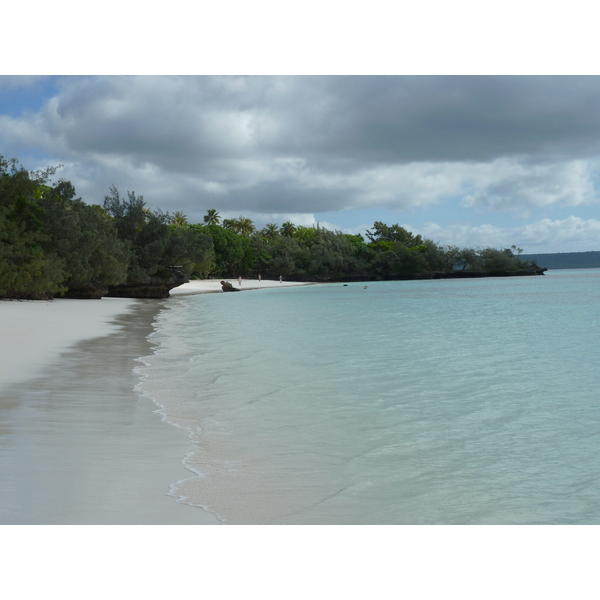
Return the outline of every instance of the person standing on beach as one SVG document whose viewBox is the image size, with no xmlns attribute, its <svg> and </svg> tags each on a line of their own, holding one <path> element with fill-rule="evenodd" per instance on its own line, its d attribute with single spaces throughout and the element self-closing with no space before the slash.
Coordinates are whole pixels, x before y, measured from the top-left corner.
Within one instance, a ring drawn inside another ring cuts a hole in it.
<svg viewBox="0 0 600 600">
<path fill-rule="evenodd" d="M 280 278 L 279 279 L 281 284 L 282 280 L 282 276 L 280 274 Z"/>
<path fill-rule="evenodd" d="M 242 279 L 241 275 L 239 276 L 238 277 L 238 283 L 241 288 L 242 283 Z"/>
<path fill-rule="evenodd" d="M 261 275 L 259 272 L 258 277 L 258 281 L 261 282 Z"/>
</svg>

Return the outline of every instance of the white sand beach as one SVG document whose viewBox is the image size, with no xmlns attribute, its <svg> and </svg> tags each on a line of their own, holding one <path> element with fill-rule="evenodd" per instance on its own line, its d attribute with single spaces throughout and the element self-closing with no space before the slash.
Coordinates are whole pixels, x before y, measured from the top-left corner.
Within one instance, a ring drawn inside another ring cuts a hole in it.
<svg viewBox="0 0 600 600">
<path fill-rule="evenodd" d="M 189 282 L 171 290 L 171 296 L 176 296 L 201 293 L 222 292 L 221 279 L 208 279 L 206 280 L 193 280 Z M 272 288 L 276 288 L 289 286 L 312 285 L 312 283 L 302 282 L 292 282 L 271 280 L 243 279 L 240 286 L 237 279 L 223 279 L 242 291 Z"/>
<path fill-rule="evenodd" d="M 38 374 L 42 368 L 52 363 L 66 350 L 82 340 L 109 335 L 119 328 L 113 321 L 117 315 L 127 313 L 134 309 L 135 301 L 130 299 L 112 298 L 105 298 L 101 300 L 83 300 L 60 299 L 49 301 L 0 301 L 0 390 L 5 386 L 23 381 Z"/>
<path fill-rule="evenodd" d="M 0 362 L 10 365 L 10 371 L 3 371 L 0 396 L 0 524 L 217 524 L 216 518 L 201 510 L 180 504 L 167 494 L 173 482 L 189 476 L 181 461 L 188 448 L 187 436 L 163 422 L 152 401 L 135 391 L 137 358 L 152 351 L 146 336 L 152 331 L 152 322 L 163 305 L 162 301 L 107 299 L 99 300 L 55 300 L 51 302 L 0 302 L 0 327 L 11 336 L 2 336 Z"/>
<path fill-rule="evenodd" d="M 171 484 L 190 476 L 181 461 L 190 448 L 187 433 L 164 422 L 152 401 L 135 390 L 137 358 L 152 353 L 152 345 L 147 339 L 157 315 L 170 300 L 143 300 L 104 298 L 100 300 L 0 301 L 0 479 L 3 483 L 0 493 L 0 524 L 218 524 L 218 519 L 200 508 L 179 503 L 169 493 Z M 220 281 L 190 281 L 171 292 L 173 296 L 221 291 Z M 244 280 L 240 289 L 246 290 L 302 284 L 291 282 Z M 238 280 L 230 280 L 238 288 Z"/>
<path fill-rule="evenodd" d="M 57 299 L 49 301 L 0 301 L 0 388 L 23 381 L 38 374 L 42 368 L 57 360 L 61 353 L 83 340 L 109 335 L 120 328 L 114 321 L 116 316 L 134 311 L 137 305 L 135 299 L 105 298 L 98 300 Z M 223 293 L 219 279 L 191 281 L 171 290 L 171 296 L 219 292 Z M 300 282 L 282 282 L 270 280 L 243 280 L 241 287 L 236 279 L 228 279 L 230 283 L 243 291 L 308 284 Z"/>
</svg>

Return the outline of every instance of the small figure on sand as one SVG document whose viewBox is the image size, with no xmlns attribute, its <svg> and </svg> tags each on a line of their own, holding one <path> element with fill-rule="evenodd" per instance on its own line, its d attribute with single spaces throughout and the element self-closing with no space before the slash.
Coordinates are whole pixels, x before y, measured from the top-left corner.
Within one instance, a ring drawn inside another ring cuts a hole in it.
<svg viewBox="0 0 600 600">
<path fill-rule="evenodd" d="M 281 284 L 282 282 L 282 276 L 280 274 L 279 280 Z"/>
<path fill-rule="evenodd" d="M 238 277 L 238 283 L 240 287 L 242 284 L 242 279 L 241 275 L 239 276 Z"/>
<path fill-rule="evenodd" d="M 258 281 L 261 282 L 261 275 L 259 272 L 258 277 Z"/>
</svg>

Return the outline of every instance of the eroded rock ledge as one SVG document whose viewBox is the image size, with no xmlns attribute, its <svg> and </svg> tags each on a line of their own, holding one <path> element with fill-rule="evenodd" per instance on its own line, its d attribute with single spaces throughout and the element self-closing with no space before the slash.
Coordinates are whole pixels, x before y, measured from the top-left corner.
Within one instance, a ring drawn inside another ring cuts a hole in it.
<svg viewBox="0 0 600 600">
<path fill-rule="evenodd" d="M 224 281 L 222 280 L 220 283 L 222 287 L 222 291 L 225 292 L 237 292 L 241 291 L 240 289 L 233 287 L 233 286 L 230 282 Z"/>
<path fill-rule="evenodd" d="M 515 276 L 537 276 L 544 275 L 546 268 L 539 267 L 510 271 L 474 271 L 468 270 L 438 271 L 419 273 L 409 273 L 383 277 L 374 275 L 351 275 L 334 278 L 321 278 L 315 277 L 309 280 L 321 283 L 334 282 L 346 282 L 407 280 L 437 279 L 456 278 L 510 277 Z"/>
<path fill-rule="evenodd" d="M 189 282 L 189 277 L 183 270 L 176 267 L 168 268 L 171 273 L 171 278 L 164 278 L 154 277 L 147 281 L 130 281 L 114 286 L 109 286 L 106 296 L 110 297 L 133 298 L 148 298 L 161 299 L 170 297 L 170 290 L 183 284 Z"/>
</svg>

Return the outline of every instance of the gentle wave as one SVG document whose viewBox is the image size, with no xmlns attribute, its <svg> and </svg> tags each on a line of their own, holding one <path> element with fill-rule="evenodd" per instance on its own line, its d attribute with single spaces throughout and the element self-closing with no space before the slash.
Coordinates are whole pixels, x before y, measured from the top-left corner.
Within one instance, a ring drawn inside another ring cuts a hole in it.
<svg viewBox="0 0 600 600">
<path fill-rule="evenodd" d="M 157 403 L 165 420 L 188 431 L 192 450 L 183 460 L 193 476 L 172 486 L 172 493 L 181 501 L 207 509 L 230 523 L 600 523 L 600 429 L 600 409 L 597 402 L 600 271 L 552 272 L 545 277 L 505 278 L 466 281 L 374 282 L 366 289 L 360 284 L 309 286 L 230 295 L 191 296 L 171 300 L 159 316 L 152 339 L 156 353 L 142 359 L 140 388 Z"/>
</svg>

